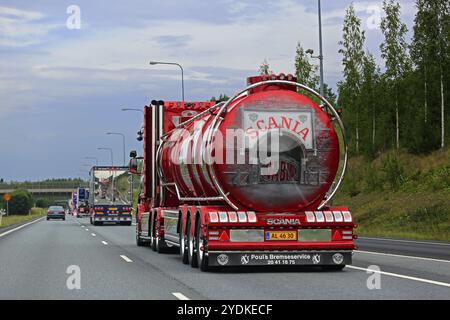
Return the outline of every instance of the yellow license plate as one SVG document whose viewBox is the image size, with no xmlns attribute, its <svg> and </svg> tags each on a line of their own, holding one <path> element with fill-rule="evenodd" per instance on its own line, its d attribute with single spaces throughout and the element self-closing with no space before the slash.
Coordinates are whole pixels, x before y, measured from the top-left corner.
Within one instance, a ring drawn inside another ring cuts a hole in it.
<svg viewBox="0 0 450 320">
<path fill-rule="evenodd" d="M 289 241 L 296 241 L 297 239 L 297 232 L 295 231 L 267 231 L 265 234 L 265 239 L 269 241 L 272 240 Z"/>
<path fill-rule="evenodd" d="M 109 211 L 116 211 L 119 209 L 115 208 L 108 208 Z"/>
</svg>

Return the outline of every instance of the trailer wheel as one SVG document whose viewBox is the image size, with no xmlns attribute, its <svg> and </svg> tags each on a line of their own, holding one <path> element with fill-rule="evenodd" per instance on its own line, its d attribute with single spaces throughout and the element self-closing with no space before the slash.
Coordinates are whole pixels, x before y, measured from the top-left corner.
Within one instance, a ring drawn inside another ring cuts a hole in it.
<svg viewBox="0 0 450 320">
<path fill-rule="evenodd" d="M 187 229 L 187 235 L 188 255 L 188 261 L 190 265 L 194 268 L 198 267 L 198 263 L 197 256 L 195 250 L 195 236 L 191 236 L 191 219 L 188 220 Z"/>
<path fill-rule="evenodd" d="M 201 223 L 199 220 L 196 225 L 196 243 L 197 249 L 196 247 L 197 254 L 197 258 L 199 266 L 201 271 L 208 271 L 209 268 L 208 263 L 208 257 L 206 254 L 207 243 L 206 239 L 201 239 Z"/>
<path fill-rule="evenodd" d="M 184 233 L 181 227 L 180 230 L 181 228 L 179 235 L 180 250 L 180 254 L 183 264 L 188 264 L 188 253 L 187 238 L 185 232 Z"/>
<path fill-rule="evenodd" d="M 150 228 L 151 226 L 150 235 L 150 246 L 152 250 L 156 252 L 157 250 L 155 235 L 154 222 L 152 222 Z"/>
<path fill-rule="evenodd" d="M 168 252 L 168 248 L 167 244 L 166 244 L 164 239 L 158 236 L 156 236 L 156 244 L 157 252 L 161 254 L 161 253 L 165 253 Z"/>
</svg>

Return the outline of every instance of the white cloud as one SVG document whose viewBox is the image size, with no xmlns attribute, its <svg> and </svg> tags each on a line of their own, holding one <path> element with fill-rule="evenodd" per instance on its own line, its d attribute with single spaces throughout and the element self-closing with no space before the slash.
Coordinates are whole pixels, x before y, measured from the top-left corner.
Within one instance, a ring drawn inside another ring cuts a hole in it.
<svg viewBox="0 0 450 320">
<path fill-rule="evenodd" d="M 40 43 L 49 32 L 61 26 L 53 23 L 45 23 L 41 20 L 46 16 L 39 12 L 22 10 L 6 7 L 0 7 L 0 46 L 13 47 L 22 47 Z"/>
</svg>

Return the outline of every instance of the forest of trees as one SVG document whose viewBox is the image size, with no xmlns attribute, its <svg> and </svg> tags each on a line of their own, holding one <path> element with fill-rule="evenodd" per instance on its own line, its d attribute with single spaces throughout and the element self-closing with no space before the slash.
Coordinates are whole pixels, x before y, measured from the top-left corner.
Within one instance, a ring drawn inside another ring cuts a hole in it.
<svg viewBox="0 0 450 320">
<path fill-rule="evenodd" d="M 401 6 L 396 0 L 383 0 L 383 16 L 379 27 L 384 38 L 380 44 L 382 65 L 377 65 L 375 58 L 366 48 L 364 32 L 361 19 L 357 16 L 353 4 L 347 8 L 343 25 L 342 39 L 339 43 L 339 53 L 342 58 L 343 78 L 337 85 L 338 97 L 325 84 L 325 97 L 344 111 L 343 116 L 351 154 L 374 157 L 382 151 L 401 148 L 416 154 L 426 153 L 446 147 L 450 142 L 449 136 L 450 118 L 447 105 L 450 100 L 450 14 L 450 2 L 446 0 L 416 0 L 417 11 L 414 21 L 412 41 L 407 41 L 407 26 L 401 19 Z M 298 81 L 319 91 L 318 67 L 309 61 L 309 57 L 299 42 L 296 51 L 295 68 Z M 266 59 L 260 67 L 261 74 L 270 70 Z"/>
</svg>

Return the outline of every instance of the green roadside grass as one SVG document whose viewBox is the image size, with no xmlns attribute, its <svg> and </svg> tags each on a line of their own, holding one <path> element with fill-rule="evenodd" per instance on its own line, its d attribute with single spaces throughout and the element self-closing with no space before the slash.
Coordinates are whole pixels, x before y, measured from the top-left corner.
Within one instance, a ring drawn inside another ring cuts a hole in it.
<svg viewBox="0 0 450 320">
<path fill-rule="evenodd" d="M 434 192 L 424 192 L 410 193 L 401 192 L 391 193 L 387 192 L 381 193 L 360 194 L 354 197 L 346 196 L 340 196 L 337 202 L 350 208 L 358 225 L 356 233 L 361 236 L 385 237 L 420 240 L 435 240 L 450 241 L 450 199 L 448 191 Z"/>
<path fill-rule="evenodd" d="M 1 222 L 0 228 L 2 228 L 17 224 L 28 221 L 45 216 L 46 214 L 46 210 L 41 208 L 32 208 L 30 214 L 28 215 L 17 215 L 3 216 Z"/>
<path fill-rule="evenodd" d="M 422 240 L 435 240 L 450 241 L 450 149 L 439 151 L 423 156 L 411 155 L 404 152 L 383 154 L 371 161 L 360 157 L 349 159 L 349 170 L 342 189 L 338 193 L 333 204 L 349 207 L 358 226 L 356 233 L 361 236 L 385 237 Z"/>
</svg>

